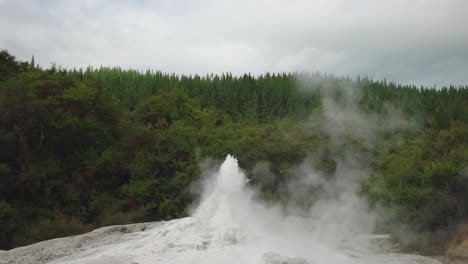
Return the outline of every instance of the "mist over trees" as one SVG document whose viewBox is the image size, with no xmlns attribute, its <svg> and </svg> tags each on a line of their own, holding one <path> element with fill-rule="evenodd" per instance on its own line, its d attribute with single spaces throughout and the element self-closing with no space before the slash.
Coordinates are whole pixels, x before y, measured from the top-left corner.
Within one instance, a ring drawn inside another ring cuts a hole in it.
<svg viewBox="0 0 468 264">
<path fill-rule="evenodd" d="M 372 174 L 362 184 L 362 192 L 373 205 L 400 210 L 391 221 L 401 222 L 426 236 L 414 243 L 421 248 L 443 248 L 454 227 L 468 218 L 468 87 L 423 88 L 361 78 L 353 79 L 317 73 L 269 73 L 259 76 L 250 75 L 234 76 L 230 74 L 201 76 L 187 76 L 150 71 L 144 72 L 116 68 L 82 69 L 39 68 L 34 62 L 21 62 L 6 51 L 0 51 L 0 249 L 6 249 L 50 238 L 80 233 L 99 226 L 132 222 L 165 220 L 186 216 L 188 207 L 197 198 L 191 187 L 200 177 L 199 165 L 205 158 L 220 159 L 229 153 L 237 157 L 241 166 L 246 169 L 251 184 L 262 191 L 262 199 L 302 205 L 313 203 L 314 189 L 299 198 L 290 196 L 283 188 L 297 166 L 311 153 L 322 153 L 314 165 L 326 175 L 332 175 L 337 166 L 329 136 L 313 125 L 327 121 L 321 118 L 311 119 L 325 110 L 322 98 L 325 90 L 339 104 L 347 104 L 347 87 L 359 87 L 358 108 L 362 113 L 378 116 L 385 124 L 395 108 L 404 120 L 410 120 L 416 129 L 405 130 L 393 129 L 382 131 L 374 149 L 352 138 L 345 138 L 343 148 L 368 153 L 371 157 Z"/>
</svg>

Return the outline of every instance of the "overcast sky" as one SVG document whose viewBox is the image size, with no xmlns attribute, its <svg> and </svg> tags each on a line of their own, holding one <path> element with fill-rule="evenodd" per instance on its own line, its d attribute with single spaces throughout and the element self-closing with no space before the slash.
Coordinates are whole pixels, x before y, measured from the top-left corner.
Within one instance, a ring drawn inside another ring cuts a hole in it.
<svg viewBox="0 0 468 264">
<path fill-rule="evenodd" d="M 34 53 L 37 62 L 46 68 L 53 62 L 64 67 L 109 66 L 143 69 L 150 68 L 169 72 L 184 73 L 230 72 L 237 74 L 248 72 L 255 74 L 284 71 L 318 71 L 351 76 L 358 75 L 420 85 L 468 84 L 468 0 L 236 0 L 163 0 L 159 1 L 131 0 L 0 0 L 0 49 L 6 49 L 22 60 L 29 60 Z"/>
</svg>

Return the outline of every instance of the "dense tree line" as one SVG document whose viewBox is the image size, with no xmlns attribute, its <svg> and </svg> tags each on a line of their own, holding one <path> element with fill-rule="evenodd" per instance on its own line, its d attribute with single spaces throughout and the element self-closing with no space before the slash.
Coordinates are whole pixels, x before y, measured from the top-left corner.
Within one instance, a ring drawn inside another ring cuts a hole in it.
<svg viewBox="0 0 468 264">
<path fill-rule="evenodd" d="M 321 92 L 328 87 L 360 87 L 363 93 L 361 103 L 362 108 L 368 111 L 381 111 L 384 104 L 390 104 L 410 115 L 417 115 L 428 126 L 435 126 L 441 128 L 447 128 L 452 119 L 467 121 L 468 115 L 465 102 L 468 95 L 468 87 L 457 87 L 427 88 L 408 85 L 401 85 L 384 81 L 373 81 L 367 78 L 359 78 L 355 80 L 318 73 L 312 73 L 266 74 L 255 77 L 248 74 L 236 77 L 231 74 L 199 76 L 187 76 L 148 71 L 142 72 L 117 68 L 85 69 L 67 71 L 69 76 L 80 81 L 93 81 L 97 86 L 115 96 L 123 107 L 133 110 L 137 103 L 143 99 L 162 91 L 179 91 L 198 100 L 202 108 L 213 107 L 230 115 L 234 121 L 241 121 L 268 122 L 280 118 L 302 118 L 310 114 L 313 109 L 319 107 Z"/>
<path fill-rule="evenodd" d="M 262 191 L 263 198 L 284 201 L 290 199 L 280 188 L 291 176 L 291 170 L 312 152 L 324 153 L 315 167 L 332 175 L 336 163 L 330 152 L 330 138 L 319 130 L 305 129 L 302 120 L 323 109 L 321 100 L 324 91 L 338 101 L 347 97 L 346 87 L 359 87 L 358 108 L 365 113 L 385 113 L 390 105 L 421 125 L 417 131 L 388 133 L 378 142 L 379 148 L 372 149 L 374 174 L 363 185 L 363 190 L 373 203 L 403 210 L 398 220 L 430 234 L 446 229 L 466 220 L 468 213 L 468 177 L 465 172 L 468 167 L 468 87 L 425 88 L 375 81 L 365 78 L 355 80 L 316 73 L 275 74 L 234 76 L 230 74 L 201 76 L 187 76 L 148 71 L 144 72 L 114 68 L 67 70 L 54 68 L 41 69 L 33 62 L 20 62 L 4 50 L 0 54 L 0 225 L 0 248 L 9 248 L 49 238 L 79 233 L 104 225 L 177 218 L 186 215 L 188 206 L 197 198 L 191 187 L 200 177 L 199 163 L 207 158 L 221 159 L 228 153 L 235 155 L 248 173 L 252 183 Z"/>
</svg>

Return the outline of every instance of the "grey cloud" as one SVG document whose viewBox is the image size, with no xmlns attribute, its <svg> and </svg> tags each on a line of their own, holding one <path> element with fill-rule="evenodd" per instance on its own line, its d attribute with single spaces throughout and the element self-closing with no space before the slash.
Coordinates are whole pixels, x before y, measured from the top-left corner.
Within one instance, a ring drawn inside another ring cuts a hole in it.
<svg viewBox="0 0 468 264">
<path fill-rule="evenodd" d="M 355 1 L 335 0 L 295 0 L 291 1 L 239 0 L 218 1 L 212 0 L 189 1 L 101 0 L 70 1 L 0 0 L 0 30 L 4 32 L 0 38 L 0 48 L 9 50 L 21 59 L 27 60 L 34 54 L 37 62 L 48 67 L 51 61 L 66 67 L 80 67 L 106 65 L 128 67 L 143 69 L 150 68 L 180 73 L 232 72 L 237 75 L 246 72 L 258 74 L 268 71 L 289 71 L 316 70 L 343 75 L 368 75 L 377 79 L 385 78 L 399 82 L 429 85 L 468 84 L 468 27 L 468 19 L 464 13 L 468 8 L 468 2 L 461 0 L 423 0 L 407 1 L 359 0 Z"/>
</svg>

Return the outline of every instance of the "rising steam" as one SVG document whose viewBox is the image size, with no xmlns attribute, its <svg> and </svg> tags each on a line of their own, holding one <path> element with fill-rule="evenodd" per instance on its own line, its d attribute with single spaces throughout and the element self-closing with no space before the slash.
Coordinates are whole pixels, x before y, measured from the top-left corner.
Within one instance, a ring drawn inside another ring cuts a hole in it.
<svg viewBox="0 0 468 264">
<path fill-rule="evenodd" d="M 439 263 L 421 257 L 406 255 L 376 255 L 371 252 L 367 239 L 359 239 L 373 222 L 368 222 L 369 215 L 365 213 L 368 208 L 351 192 L 341 192 L 337 195 L 331 195 L 315 204 L 307 217 L 295 217 L 286 215 L 278 207 L 265 205 L 256 198 L 255 191 L 248 187 L 247 179 L 234 157 L 228 155 L 219 169 L 209 173 L 200 204 L 195 210 L 192 217 L 150 224 L 144 231 L 120 235 L 116 237 L 103 236 L 98 245 L 81 250 L 81 253 L 58 259 L 50 263 L 81 264 L 153 264 L 157 263 L 172 264 L 239 264 L 319 264 L 384 263 Z M 331 188 L 341 188 L 338 183 L 321 182 Z M 87 241 L 93 237 L 91 232 Z"/>
</svg>

